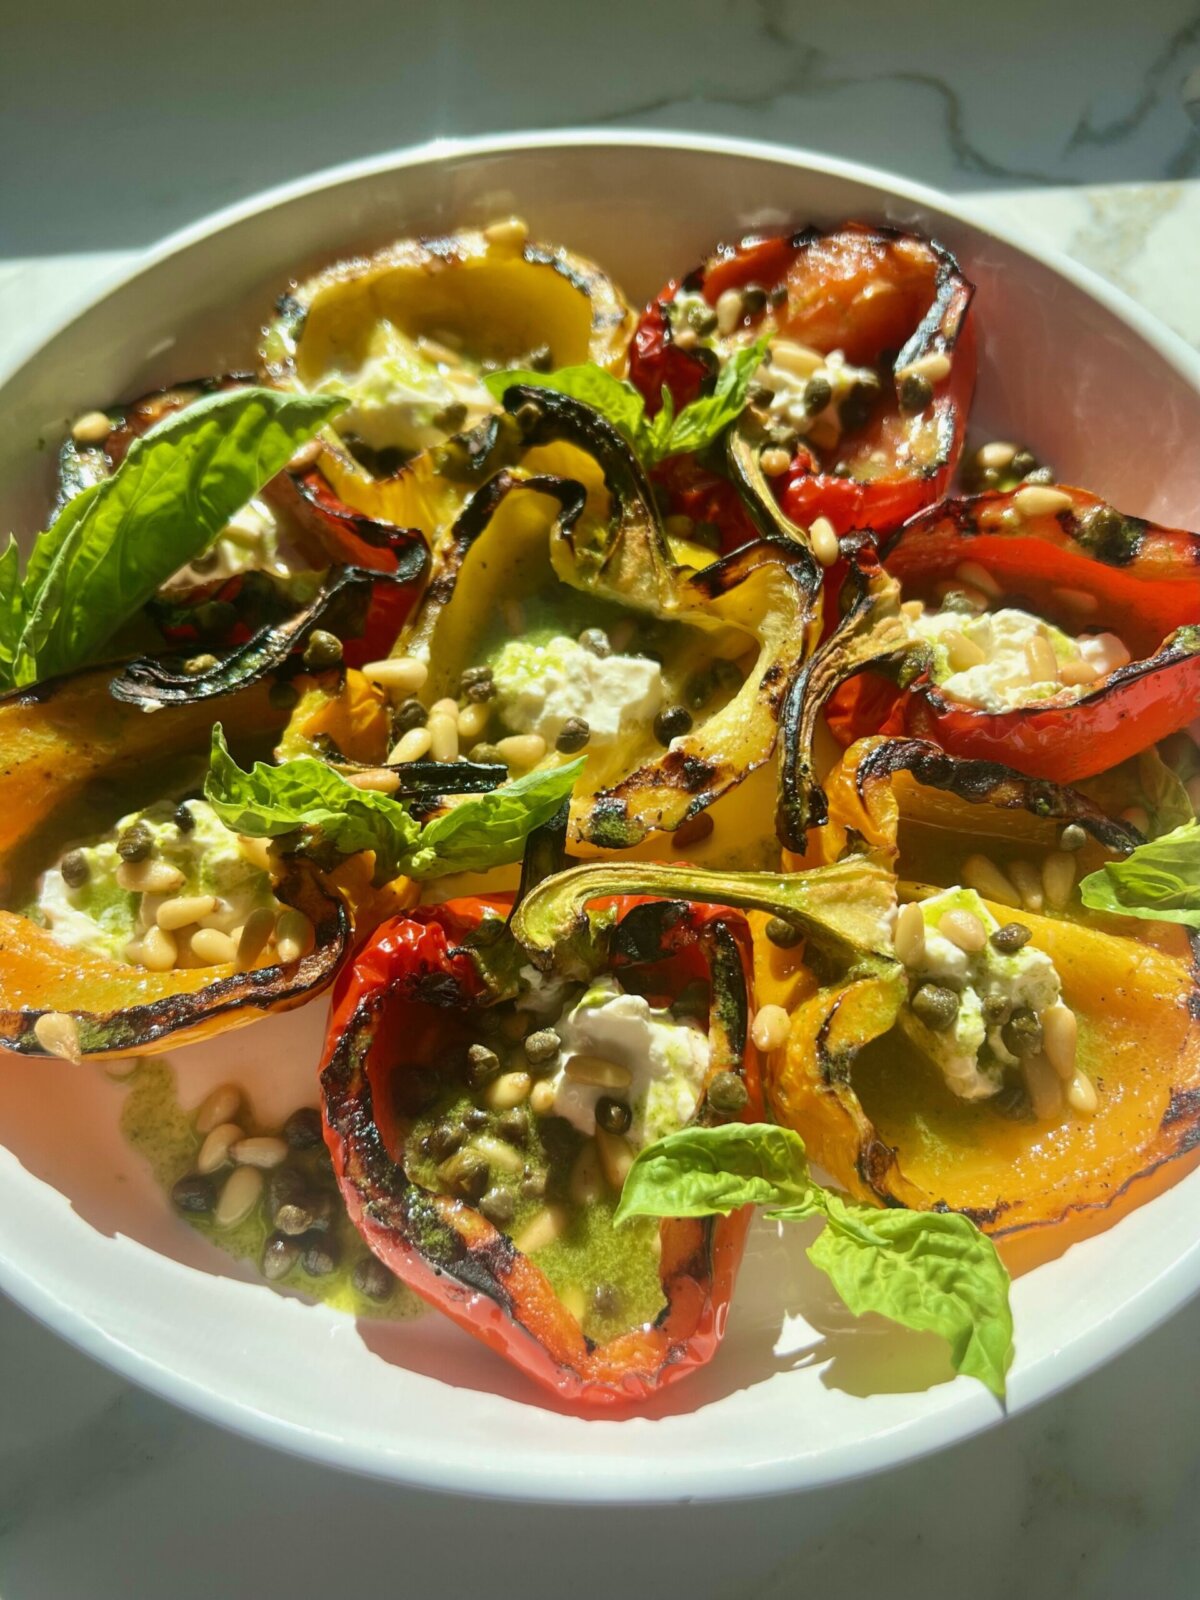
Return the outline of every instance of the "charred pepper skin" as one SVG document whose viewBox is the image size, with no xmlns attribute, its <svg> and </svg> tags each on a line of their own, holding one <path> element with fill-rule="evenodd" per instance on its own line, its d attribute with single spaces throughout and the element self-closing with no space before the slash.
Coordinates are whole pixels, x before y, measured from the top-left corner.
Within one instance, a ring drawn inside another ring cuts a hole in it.
<svg viewBox="0 0 1200 1600">
<path fill-rule="evenodd" d="M 468 1201 L 430 1193 L 409 1181 L 393 1153 L 403 1139 L 387 1065 L 415 1068 L 414 1043 L 437 1041 L 455 1013 L 469 1012 L 494 998 L 465 942 L 485 917 L 508 909 L 502 904 L 469 899 L 417 911 L 379 927 L 336 988 L 321 1075 L 326 1140 L 349 1215 L 373 1253 L 420 1296 L 560 1399 L 583 1410 L 610 1409 L 641 1401 L 710 1361 L 721 1340 L 749 1217 L 747 1210 L 717 1219 L 663 1221 L 660 1274 L 667 1305 L 657 1320 L 598 1345 L 589 1340 L 535 1263 Z M 715 1049 L 714 1070 L 736 1069 L 747 1087 L 746 1117 L 762 1114 L 758 1061 L 746 1034 L 751 947 L 747 925 L 739 915 L 709 906 L 666 906 L 672 915 L 658 919 L 660 959 L 687 948 L 701 955 L 726 993 L 712 1008 L 723 1036 L 731 1035 L 741 1059 Z M 617 939 L 612 964 L 645 959 L 646 905 L 653 923 L 665 904 L 633 899 L 610 901 L 617 935 L 632 916 L 629 939 Z"/>
</svg>

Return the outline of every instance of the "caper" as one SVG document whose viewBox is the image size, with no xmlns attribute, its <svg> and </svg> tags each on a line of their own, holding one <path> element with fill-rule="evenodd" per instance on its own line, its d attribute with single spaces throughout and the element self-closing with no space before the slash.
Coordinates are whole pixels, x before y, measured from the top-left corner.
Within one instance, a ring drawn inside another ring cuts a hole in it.
<svg viewBox="0 0 1200 1600">
<path fill-rule="evenodd" d="M 289 1147 L 295 1150 L 308 1150 L 318 1147 L 323 1141 L 321 1113 L 314 1107 L 304 1106 L 298 1108 L 290 1114 L 283 1124 L 282 1134 Z"/>
<path fill-rule="evenodd" d="M 351 1280 L 355 1289 L 366 1298 L 376 1302 L 381 1302 L 387 1299 L 393 1290 L 396 1280 L 389 1268 L 374 1255 L 365 1255 L 355 1261 L 351 1274 Z"/>
<path fill-rule="evenodd" d="M 486 765 L 504 765 L 502 756 L 495 744 L 483 741 L 473 746 L 469 752 L 469 759 L 472 763 Z"/>
<path fill-rule="evenodd" d="M 776 422 L 767 429 L 765 440 L 767 446 L 783 450 L 790 459 L 793 455 L 799 441 L 799 436 L 796 430 L 781 422 Z"/>
<path fill-rule="evenodd" d="M 268 700 L 271 707 L 277 710 L 289 711 L 294 708 L 300 698 L 298 690 L 289 681 L 275 681 L 270 686 L 268 693 Z"/>
<path fill-rule="evenodd" d="M 1000 953 L 1006 955 L 1012 955 L 1022 949 L 1032 936 L 1030 928 L 1018 922 L 1010 922 L 996 929 L 989 937 L 992 947 Z"/>
<path fill-rule="evenodd" d="M 471 1106 L 462 1115 L 462 1126 L 469 1132 L 479 1132 L 488 1126 L 490 1119 L 487 1111 L 480 1107 Z"/>
<path fill-rule="evenodd" d="M 1125 519 L 1112 505 L 1100 504 L 1090 507 L 1078 515 L 1077 522 L 1077 536 L 1080 542 L 1097 554 L 1104 556 L 1122 556 L 1130 544 L 1131 529 Z"/>
<path fill-rule="evenodd" d="M 525 1171 L 519 1186 L 522 1197 L 528 1199 L 542 1199 L 546 1195 L 548 1184 L 547 1173 L 527 1167 Z"/>
<path fill-rule="evenodd" d="M 473 1149 L 467 1148 L 460 1150 L 439 1165 L 438 1174 L 451 1190 L 470 1200 L 478 1200 L 488 1188 L 490 1177 L 490 1169 L 487 1160 Z"/>
<path fill-rule="evenodd" d="M 1025 483 L 1031 485 L 1050 485 L 1056 482 L 1056 476 L 1052 468 L 1048 466 L 1038 466 L 1026 473 L 1024 479 Z"/>
<path fill-rule="evenodd" d="M 853 432 L 865 426 L 869 419 L 878 391 L 877 382 L 873 385 L 863 382 L 857 382 L 838 406 L 839 419 L 843 429 L 848 432 Z"/>
<path fill-rule="evenodd" d="M 1023 480 L 1032 471 L 1037 469 L 1038 465 L 1037 459 L 1030 451 L 1022 449 L 1015 453 L 1010 464 L 1011 471 Z"/>
<path fill-rule="evenodd" d="M 1023 1057 L 1036 1054 L 1042 1049 L 1043 1031 L 1038 1015 L 1028 1007 L 1016 1008 L 1002 1031 L 1003 1042 L 1013 1055 Z"/>
<path fill-rule="evenodd" d="M 831 402 L 833 393 L 831 385 L 827 379 L 818 375 L 808 380 L 803 392 L 803 403 L 806 414 L 811 417 L 815 416 L 826 409 Z"/>
<path fill-rule="evenodd" d="M 1003 1025 L 1009 1018 L 1011 1014 L 1011 1004 L 1000 996 L 993 995 L 982 999 L 982 1013 L 985 1024 L 990 1028 Z"/>
<path fill-rule="evenodd" d="M 798 944 L 804 937 L 803 929 L 796 924 L 785 919 L 773 916 L 769 919 L 765 930 L 768 941 L 779 948 L 791 948 Z"/>
<path fill-rule="evenodd" d="M 933 396 L 932 386 L 923 375 L 908 373 L 900 379 L 897 390 L 899 405 L 902 412 L 908 415 L 918 414 L 926 409 L 931 403 Z"/>
<path fill-rule="evenodd" d="M 335 1238 L 331 1236 L 324 1236 L 308 1243 L 302 1254 L 300 1263 L 303 1272 L 312 1277 L 328 1276 L 335 1272 L 339 1263 L 340 1248 Z"/>
<path fill-rule="evenodd" d="M 1060 836 L 1060 848 L 1072 852 L 1077 851 L 1086 845 L 1088 837 L 1086 830 L 1080 825 L 1076 823 L 1071 823 L 1064 827 Z"/>
<path fill-rule="evenodd" d="M 496 1226 L 503 1228 L 512 1221 L 516 1209 L 514 1199 L 510 1192 L 498 1186 L 494 1186 L 487 1189 L 478 1202 L 478 1207 L 485 1217 Z"/>
<path fill-rule="evenodd" d="M 949 590 L 941 599 L 940 605 L 941 611 L 973 616 L 977 614 L 977 608 L 964 591 L 956 590 Z"/>
<path fill-rule="evenodd" d="M 471 703 L 481 704 L 489 701 L 495 696 L 495 687 L 490 671 L 486 677 L 481 677 L 464 686 L 463 694 L 466 700 Z"/>
<path fill-rule="evenodd" d="M 149 827 L 143 822 L 138 821 L 122 832 L 117 841 L 117 853 L 124 862 L 132 864 L 141 863 L 148 860 L 154 849 L 154 837 Z"/>
<path fill-rule="evenodd" d="M 526 401 L 517 407 L 513 415 L 522 432 L 527 435 L 532 433 L 539 426 L 544 416 L 544 411 L 541 405 L 533 401 Z"/>
<path fill-rule="evenodd" d="M 574 716 L 566 720 L 555 741 L 556 751 L 565 754 L 574 754 L 583 749 L 590 740 L 590 725 L 582 718 Z"/>
<path fill-rule="evenodd" d="M 768 406 L 775 396 L 775 390 L 765 383 L 755 380 L 748 385 L 747 392 L 747 400 L 749 404 L 764 407 Z"/>
<path fill-rule="evenodd" d="M 265 1242 L 260 1262 L 260 1269 L 264 1277 L 270 1281 L 276 1281 L 284 1277 L 295 1265 L 300 1255 L 300 1244 L 293 1238 L 287 1237 L 280 1233 L 272 1233 Z"/>
<path fill-rule="evenodd" d="M 461 1126 L 446 1120 L 435 1125 L 421 1140 L 422 1151 L 435 1161 L 443 1161 L 458 1151 L 465 1142 L 466 1130 Z"/>
<path fill-rule="evenodd" d="M 283 1234 L 294 1237 L 307 1234 L 328 1232 L 333 1223 L 334 1207 L 332 1196 L 325 1192 L 309 1191 L 301 1197 L 279 1206 L 274 1215 L 274 1226 Z"/>
<path fill-rule="evenodd" d="M 619 1135 L 626 1133 L 631 1125 L 632 1115 L 630 1107 L 624 1102 L 609 1096 L 602 1096 L 596 1101 L 595 1116 L 597 1126 L 608 1133 Z"/>
<path fill-rule="evenodd" d="M 561 1045 L 561 1038 L 553 1028 L 544 1028 L 530 1033 L 523 1041 L 524 1052 L 530 1064 L 536 1066 L 545 1066 L 557 1056 Z"/>
<path fill-rule="evenodd" d="M 309 671 L 321 671 L 330 669 L 340 664 L 343 657 L 343 649 L 341 641 L 335 634 L 323 629 L 315 629 L 309 634 L 303 654 L 303 664 Z"/>
<path fill-rule="evenodd" d="M 497 1074 L 501 1068 L 498 1053 L 481 1043 L 473 1043 L 467 1051 L 466 1078 L 471 1087 L 480 1087 Z"/>
<path fill-rule="evenodd" d="M 82 849 L 73 849 L 63 856 L 60 866 L 61 875 L 65 884 L 70 888 L 79 888 L 89 880 L 90 869 L 86 854 Z"/>
<path fill-rule="evenodd" d="M 468 409 L 465 403 L 460 401 L 452 401 L 436 412 L 432 419 L 433 425 L 447 433 L 456 433 L 463 425 L 467 417 Z"/>
<path fill-rule="evenodd" d="M 723 1114 L 733 1115 L 744 1109 L 749 1099 L 747 1088 L 739 1075 L 731 1071 L 721 1071 L 714 1076 L 708 1088 L 707 1099 L 713 1109 Z"/>
<path fill-rule="evenodd" d="M 521 1107 L 513 1107 L 500 1114 L 496 1122 L 496 1133 L 507 1142 L 517 1145 L 524 1143 L 529 1133 L 528 1116 Z"/>
<path fill-rule="evenodd" d="M 676 738 L 686 735 L 693 727 L 693 719 L 689 711 L 681 704 L 664 708 L 655 717 L 653 727 L 655 737 L 665 748 Z"/>
<path fill-rule="evenodd" d="M 611 656 L 613 652 L 609 638 L 603 629 L 596 627 L 584 629 L 578 636 L 578 641 L 581 646 L 597 657 L 604 658 Z"/>
<path fill-rule="evenodd" d="M 415 697 L 404 700 L 392 713 L 393 734 L 400 735 L 425 726 L 428 718 L 428 711 Z"/>
<path fill-rule="evenodd" d="M 187 802 L 181 802 L 175 809 L 173 816 L 174 825 L 181 833 L 191 833 L 195 827 L 195 819 Z"/>
<path fill-rule="evenodd" d="M 766 308 L 768 296 L 766 290 L 758 285 L 751 284 L 746 286 L 743 291 L 743 312 L 751 317 L 759 314 Z"/>
<path fill-rule="evenodd" d="M 952 1027 L 957 1019 L 960 1004 L 959 997 L 953 990 L 937 983 L 927 982 L 920 985 L 913 995 L 910 1003 L 912 1011 L 933 1031 L 943 1031 Z"/>
<path fill-rule="evenodd" d="M 530 351 L 523 364 L 531 370 L 541 373 L 552 371 L 554 364 L 553 353 L 549 344 L 543 343 Z"/>
<path fill-rule="evenodd" d="M 229 602 L 211 600 L 198 606 L 195 613 L 195 623 L 198 631 L 202 637 L 219 640 L 235 625 L 238 619 L 237 609 Z"/>
<path fill-rule="evenodd" d="M 773 308 L 777 308 L 788 303 L 788 290 L 786 284 L 778 284 L 768 291 L 768 302 Z"/>
<path fill-rule="evenodd" d="M 203 1214 L 212 1211 L 216 1201 L 216 1187 L 212 1177 L 196 1173 L 184 1176 L 173 1185 L 171 1193 L 172 1203 L 181 1211 L 191 1214 Z"/>
</svg>

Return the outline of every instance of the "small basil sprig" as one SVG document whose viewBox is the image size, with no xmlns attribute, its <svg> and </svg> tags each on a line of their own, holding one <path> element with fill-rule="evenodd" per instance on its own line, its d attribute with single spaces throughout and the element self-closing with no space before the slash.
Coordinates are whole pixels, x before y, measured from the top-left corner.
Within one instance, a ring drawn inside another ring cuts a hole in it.
<svg viewBox="0 0 1200 1600">
<path fill-rule="evenodd" d="M 298 757 L 273 766 L 258 762 L 248 772 L 241 769 L 230 754 L 220 724 L 214 725 L 205 796 L 222 822 L 233 831 L 253 837 L 280 838 L 303 830 L 306 850 L 330 849 L 342 856 L 374 852 L 376 885 L 402 874 L 422 880 L 520 861 L 528 834 L 551 819 L 570 794 L 584 760 L 527 775 L 487 793 L 469 795 L 426 824 L 419 822 L 405 804 L 387 795 L 358 788 L 315 757 Z"/>
<path fill-rule="evenodd" d="M 203 553 L 229 521 L 346 402 L 341 397 L 301 395 L 248 386 L 208 396 L 169 417 L 134 442 L 114 473 L 75 496 L 36 540 L 22 577 L 15 540 L 0 555 L 0 687 L 23 686 L 86 664 L 175 571 Z"/>
<path fill-rule="evenodd" d="M 634 386 L 590 362 L 545 374 L 521 368 L 489 374 L 483 380 L 492 395 L 501 402 L 507 390 L 516 384 L 553 390 L 591 406 L 623 434 L 647 468 L 671 456 L 699 452 L 715 440 L 743 412 L 750 383 L 762 360 L 768 343 L 765 338 L 732 353 L 722 364 L 713 392 L 693 402 L 676 415 L 670 391 L 663 388 L 661 408 L 653 419 L 646 415 L 644 398 Z"/>
<path fill-rule="evenodd" d="M 1013 1329 L 1009 1298 L 1010 1278 L 991 1241 L 960 1213 L 882 1209 L 854 1202 L 817 1184 L 810 1175 L 803 1140 L 791 1130 L 768 1124 L 732 1124 L 719 1127 L 682 1129 L 641 1151 L 626 1178 L 614 1221 L 640 1216 L 695 1217 L 728 1213 L 747 1204 L 771 1206 L 768 1216 L 785 1222 L 821 1216 L 826 1224 L 807 1252 L 855 1316 L 871 1311 L 916 1330 L 936 1332 L 948 1342 L 955 1370 L 973 1376 L 1003 1399 L 1013 1354 Z"/>
<path fill-rule="evenodd" d="M 1143 919 L 1174 922 L 1200 929 L 1200 822 L 1193 820 L 1137 848 L 1122 860 L 1107 863 L 1083 879 L 1079 887 L 1083 904 L 1090 909 Z"/>
</svg>

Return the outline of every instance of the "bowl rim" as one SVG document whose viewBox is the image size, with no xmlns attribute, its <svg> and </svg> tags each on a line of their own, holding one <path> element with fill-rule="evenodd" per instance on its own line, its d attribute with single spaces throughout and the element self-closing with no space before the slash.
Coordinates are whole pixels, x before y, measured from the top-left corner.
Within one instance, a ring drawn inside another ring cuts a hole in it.
<svg viewBox="0 0 1200 1600">
<path fill-rule="evenodd" d="M 550 1504 L 658 1504 L 762 1498 L 807 1490 L 879 1473 L 958 1443 L 1074 1384 L 1144 1337 L 1200 1292 L 1200 1234 L 1168 1268 L 1070 1341 L 1069 1350 L 1050 1350 L 1021 1373 L 1021 1382 L 1003 1409 L 978 1387 L 956 1404 L 837 1451 L 762 1461 L 722 1480 L 704 1463 L 666 1480 L 642 1475 L 636 1493 L 617 1475 L 589 1478 L 582 1493 L 578 1478 L 562 1473 L 555 1457 L 499 1490 L 486 1466 L 473 1468 L 467 1451 L 414 1460 L 359 1440 L 336 1437 L 206 1388 L 195 1378 L 161 1365 L 45 1286 L 0 1248 L 0 1292 L 77 1349 L 136 1385 L 245 1438 L 324 1465 L 410 1487 L 468 1497 Z M 1200 353 L 1124 292 L 1059 250 L 1033 239 L 1019 227 L 995 224 L 977 211 L 976 203 L 871 166 L 769 141 L 671 130 L 582 127 L 435 139 L 335 165 L 279 184 L 205 215 L 118 265 L 85 293 L 67 298 L 49 333 L 38 335 L 0 367 L 1 391 L 89 312 L 126 285 L 216 234 L 296 199 L 407 168 L 462 158 L 562 149 L 652 149 L 742 158 L 866 185 L 919 208 L 942 213 L 1046 266 L 1104 307 L 1199 392 Z"/>
</svg>

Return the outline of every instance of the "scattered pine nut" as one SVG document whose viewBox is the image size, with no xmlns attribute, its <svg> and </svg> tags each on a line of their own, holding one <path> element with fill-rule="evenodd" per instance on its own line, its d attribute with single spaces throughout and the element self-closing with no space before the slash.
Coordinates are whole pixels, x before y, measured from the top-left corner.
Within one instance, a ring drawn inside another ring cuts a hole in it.
<svg viewBox="0 0 1200 1600">
<path fill-rule="evenodd" d="M 252 968 L 272 936 L 275 924 L 274 914 L 269 908 L 260 907 L 250 914 L 238 935 L 235 962 L 240 970 Z"/>
<path fill-rule="evenodd" d="M 173 934 L 156 926 L 148 931 L 142 943 L 141 964 L 149 971 L 167 971 L 174 968 L 178 959 L 178 944 Z"/>
<path fill-rule="evenodd" d="M 185 873 L 163 861 L 151 859 L 143 862 L 133 863 L 123 862 L 117 867 L 115 875 L 118 886 L 126 891 L 157 894 L 170 894 L 182 887 L 185 881 Z"/>
<path fill-rule="evenodd" d="M 1081 616 L 1092 616 L 1099 610 L 1100 602 L 1098 597 L 1090 592 L 1064 587 L 1058 587 L 1053 590 L 1053 597 L 1059 604 Z"/>
<path fill-rule="evenodd" d="M 424 685 L 428 676 L 427 664 L 412 657 L 394 657 L 365 664 L 361 670 L 366 678 L 393 693 L 407 697 L 416 694 Z"/>
<path fill-rule="evenodd" d="M 731 334 L 743 317 L 745 301 L 741 290 L 731 288 L 726 290 L 719 295 L 714 308 L 717 320 L 719 334 L 726 335 Z"/>
<path fill-rule="evenodd" d="M 281 1137 L 269 1135 L 242 1138 L 232 1145 L 230 1152 L 234 1161 L 239 1165 L 260 1168 L 265 1170 L 279 1166 L 287 1159 L 288 1143 Z"/>
<path fill-rule="evenodd" d="M 517 1248 L 524 1254 L 532 1254 L 554 1242 L 566 1230 L 567 1214 L 561 1207 L 548 1206 L 529 1222 L 515 1242 Z"/>
<path fill-rule="evenodd" d="M 1002 590 L 998 582 L 989 571 L 978 562 L 966 561 L 959 564 L 955 570 L 955 579 L 979 591 L 992 600 L 1000 598 Z"/>
<path fill-rule="evenodd" d="M 215 1087 L 201 1103 L 195 1114 L 194 1123 L 197 1132 L 205 1136 L 219 1125 L 231 1121 L 241 1105 L 241 1090 L 235 1084 L 227 1083 Z"/>
<path fill-rule="evenodd" d="M 104 441 L 114 429 L 108 415 L 98 410 L 93 410 L 78 417 L 72 426 L 72 437 L 75 442 L 81 444 L 98 444 Z"/>
<path fill-rule="evenodd" d="M 471 1147 L 484 1157 L 493 1168 L 514 1175 L 522 1171 L 525 1163 L 523 1155 L 512 1145 L 501 1139 L 482 1133 L 471 1142 Z"/>
<path fill-rule="evenodd" d="M 209 895 L 178 896 L 166 899 L 157 907 L 156 922 L 159 928 L 169 932 L 173 932 L 198 922 L 216 909 L 217 901 L 215 896 Z"/>
<path fill-rule="evenodd" d="M 966 671 L 982 664 L 987 659 L 983 649 L 959 630 L 955 629 L 947 629 L 942 634 L 941 641 L 946 651 L 949 664 L 954 672 Z"/>
<path fill-rule="evenodd" d="M 1044 1009 L 1040 1017 L 1043 1033 L 1043 1049 L 1051 1065 L 1062 1080 L 1070 1081 L 1075 1074 L 1077 1049 L 1077 1021 L 1075 1013 L 1065 1004 L 1059 1002 Z"/>
<path fill-rule="evenodd" d="M 963 863 L 962 880 L 965 885 L 973 889 L 983 897 L 1014 908 L 1021 908 L 1023 903 L 1020 892 L 1006 874 L 989 858 L 981 854 L 973 854 Z"/>
<path fill-rule="evenodd" d="M 210 1174 L 232 1161 L 230 1154 L 231 1148 L 243 1138 L 243 1131 L 239 1125 L 233 1122 L 223 1122 L 210 1130 L 203 1142 L 196 1158 L 196 1170 L 202 1174 Z"/>
<path fill-rule="evenodd" d="M 530 1095 L 532 1087 L 532 1079 L 528 1073 L 520 1070 L 501 1074 L 487 1088 L 483 1096 L 485 1104 L 492 1110 L 506 1110 L 522 1104 Z"/>
<path fill-rule="evenodd" d="M 450 697 L 444 697 L 434 702 L 429 709 L 430 715 L 437 714 L 448 715 L 458 722 L 460 713 L 457 700 Z"/>
<path fill-rule="evenodd" d="M 951 372 L 951 360 L 944 352 L 931 352 L 915 360 L 896 372 L 895 376 L 898 382 L 907 377 L 921 377 L 931 384 L 936 384 L 944 380 Z"/>
<path fill-rule="evenodd" d="M 464 707 L 458 714 L 458 732 L 460 744 L 469 747 L 481 739 L 490 720 L 491 708 L 486 702 L 473 702 Z"/>
<path fill-rule="evenodd" d="M 761 452 L 759 459 L 760 466 L 764 474 L 769 477 L 778 477 L 788 470 L 791 459 L 790 454 L 783 448 L 776 446 L 771 446 Z"/>
<path fill-rule="evenodd" d="M 501 758 L 507 766 L 523 770 L 530 769 L 544 758 L 546 751 L 546 743 L 544 738 L 539 734 L 511 735 L 498 741 L 496 748 Z"/>
<path fill-rule="evenodd" d="M 273 864 L 270 852 L 270 839 L 238 835 L 237 839 L 239 851 L 246 860 L 268 874 L 272 869 Z"/>
<path fill-rule="evenodd" d="M 38 1042 L 45 1051 L 57 1057 L 75 1063 L 81 1062 L 82 1056 L 77 1021 L 69 1013 L 49 1011 L 38 1016 L 34 1023 L 33 1032 Z"/>
<path fill-rule="evenodd" d="M 549 1079 L 543 1079 L 535 1083 L 530 1094 L 530 1105 L 535 1115 L 541 1117 L 551 1115 L 554 1108 L 556 1096 L 554 1085 Z"/>
<path fill-rule="evenodd" d="M 1020 893 L 1022 908 L 1038 914 L 1043 910 L 1044 896 L 1042 876 L 1038 868 L 1031 863 L 1023 860 L 1017 860 L 1009 864 L 1008 873 Z"/>
<path fill-rule="evenodd" d="M 1059 677 L 1057 658 L 1049 640 L 1043 635 L 1039 633 L 1033 635 L 1026 641 L 1024 649 L 1032 683 L 1057 681 Z"/>
<path fill-rule="evenodd" d="M 609 1090 L 624 1090 L 629 1088 L 632 1082 L 632 1072 L 628 1067 L 589 1054 L 576 1054 L 567 1059 L 564 1070 L 566 1077 L 577 1083 Z"/>
<path fill-rule="evenodd" d="M 610 1133 L 597 1127 L 595 1139 L 601 1166 L 609 1185 L 615 1190 L 620 1191 L 634 1160 L 634 1152 L 627 1139 L 620 1135 Z"/>
<path fill-rule="evenodd" d="M 390 763 L 399 764 L 420 759 L 428 753 L 432 741 L 428 726 L 411 729 L 404 734 L 389 753 L 388 759 Z"/>
<path fill-rule="evenodd" d="M 974 913 L 956 908 L 944 913 L 937 924 L 939 933 L 967 953 L 977 953 L 985 947 L 987 935 L 983 922 Z"/>
<path fill-rule="evenodd" d="M 793 376 L 804 378 L 810 377 L 825 365 L 826 357 L 816 350 L 787 339 L 777 339 L 770 346 L 771 365 Z"/>
<path fill-rule="evenodd" d="M 1017 490 L 1013 497 L 1013 503 L 1026 516 L 1054 515 L 1072 508 L 1074 503 L 1071 495 L 1059 489 L 1042 485 L 1028 485 Z"/>
<path fill-rule="evenodd" d="M 812 523 L 809 530 L 810 543 L 815 557 L 825 567 L 832 566 L 840 557 L 840 547 L 837 535 L 831 522 L 827 517 L 818 517 Z"/>
<path fill-rule="evenodd" d="M 287 908 L 278 915 L 275 932 L 276 946 L 280 962 L 286 965 L 299 961 L 309 954 L 315 946 L 315 930 L 311 921 L 304 913 L 292 908 Z"/>
<path fill-rule="evenodd" d="M 233 1228 L 247 1217 L 259 1200 L 262 1193 L 264 1181 L 261 1169 L 253 1166 L 238 1166 L 233 1171 L 223 1187 L 213 1212 L 214 1220 L 217 1226 L 223 1229 Z"/>
<path fill-rule="evenodd" d="M 1043 883 L 1046 900 L 1051 907 L 1057 910 L 1063 910 L 1069 902 L 1074 888 L 1076 873 L 1076 860 L 1074 854 L 1064 851 L 1054 851 L 1045 858 L 1042 871 Z"/>
<path fill-rule="evenodd" d="M 1101 675 L 1098 669 L 1087 661 L 1081 659 L 1062 663 L 1057 672 L 1061 683 L 1070 687 L 1086 687 L 1096 682 Z"/>
<path fill-rule="evenodd" d="M 912 901 L 899 908 L 895 925 L 894 946 L 897 958 L 907 967 L 913 968 L 919 966 L 925 955 L 925 919 L 919 902 Z"/>
<path fill-rule="evenodd" d="M 977 452 L 977 460 L 985 468 L 1002 468 L 1008 466 L 1017 452 L 1016 445 L 1001 441 L 994 441 L 983 445 Z"/>
<path fill-rule="evenodd" d="M 1094 1084 L 1083 1072 L 1076 1072 L 1069 1083 L 1067 1090 L 1067 1100 L 1072 1109 L 1083 1115 L 1093 1115 L 1098 1108 L 1098 1095 Z"/>
<path fill-rule="evenodd" d="M 788 1014 L 783 1007 L 775 1004 L 768 1004 L 759 1008 L 753 1020 L 751 1031 L 752 1040 L 757 1049 L 766 1052 L 781 1048 L 787 1041 L 790 1029 Z"/>
<path fill-rule="evenodd" d="M 383 767 L 343 773 L 346 781 L 359 790 L 389 794 L 394 793 L 400 786 L 400 775 Z"/>
<path fill-rule="evenodd" d="M 436 762 L 451 762 L 457 760 L 459 751 L 457 707 L 455 715 L 451 716 L 443 712 L 431 711 L 425 731 L 428 733 L 430 754 Z"/>
<path fill-rule="evenodd" d="M 237 942 L 229 935 L 218 929 L 212 928 L 201 928 L 194 931 L 191 936 L 190 943 L 192 954 L 204 965 L 230 965 L 235 962 L 238 952 Z"/>
</svg>

